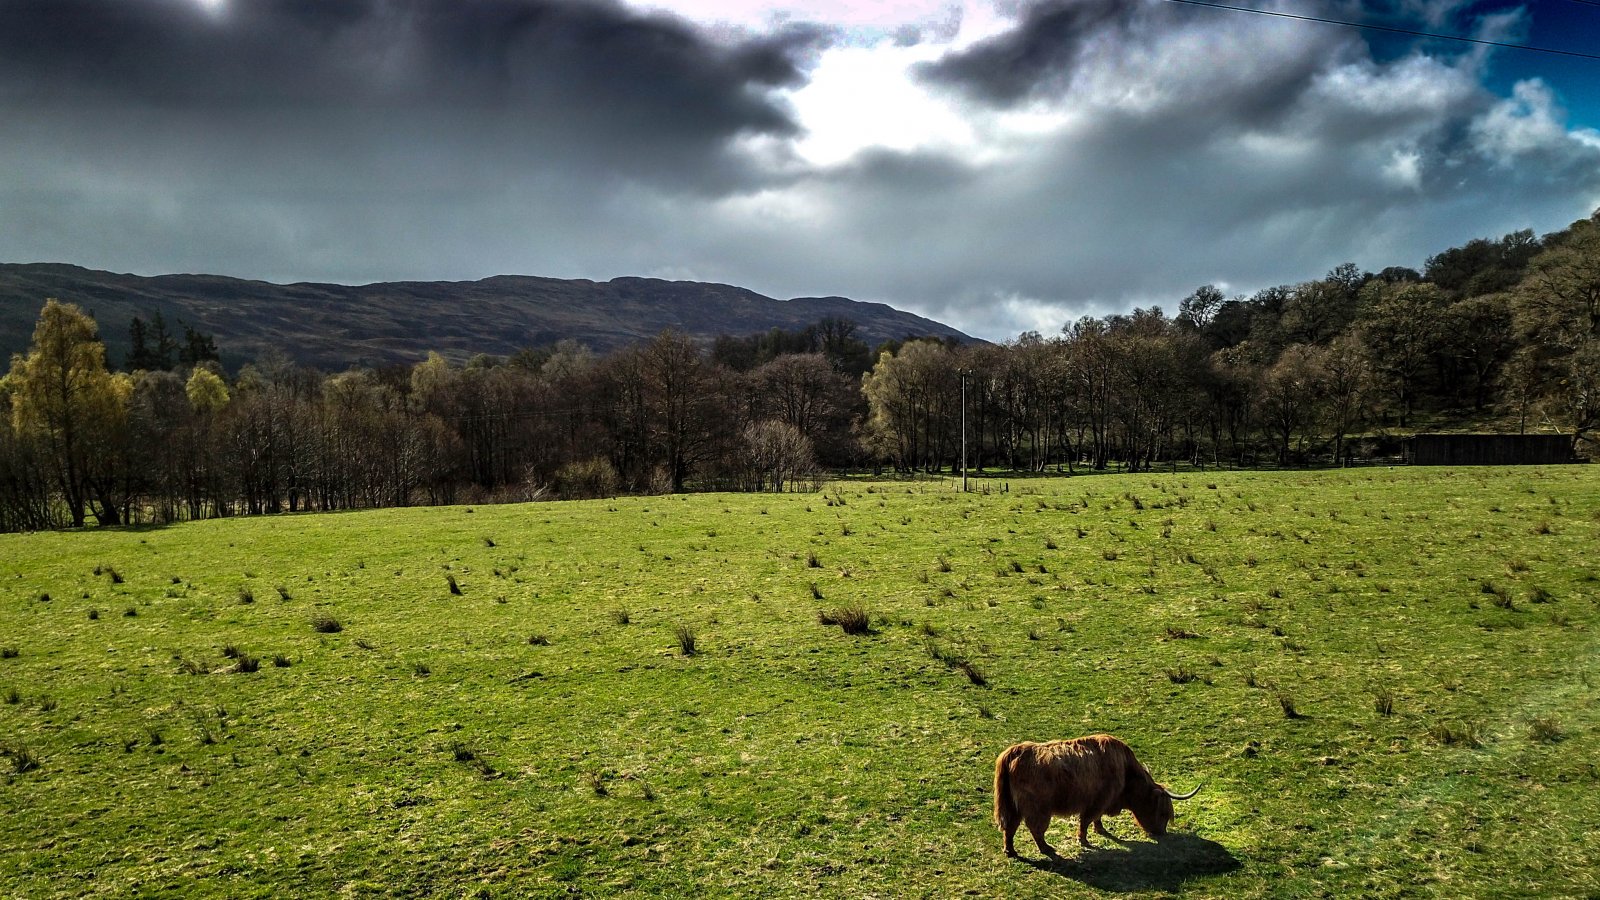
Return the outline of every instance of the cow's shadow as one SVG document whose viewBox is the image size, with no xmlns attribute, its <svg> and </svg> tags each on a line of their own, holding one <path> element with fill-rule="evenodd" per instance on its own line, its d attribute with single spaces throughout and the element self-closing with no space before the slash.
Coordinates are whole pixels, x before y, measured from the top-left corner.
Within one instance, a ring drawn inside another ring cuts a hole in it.
<svg viewBox="0 0 1600 900">
<path fill-rule="evenodd" d="M 1240 867 L 1239 861 L 1222 845 L 1195 835 L 1183 833 L 1170 833 L 1160 841 L 1138 840 L 1112 842 L 1100 837 L 1095 848 L 1080 850 L 1076 855 L 1053 859 L 1042 857 L 1024 859 L 1031 865 L 1107 892 L 1152 891 L 1177 891 L 1189 880 L 1227 873 Z"/>
</svg>

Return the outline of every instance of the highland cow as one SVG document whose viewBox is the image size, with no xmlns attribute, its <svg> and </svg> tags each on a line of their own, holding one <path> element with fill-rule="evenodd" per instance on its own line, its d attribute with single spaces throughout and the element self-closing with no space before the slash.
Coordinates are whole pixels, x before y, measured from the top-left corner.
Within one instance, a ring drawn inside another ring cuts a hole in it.
<svg viewBox="0 0 1600 900">
<path fill-rule="evenodd" d="M 994 783 L 994 820 L 1003 833 L 1005 854 L 1015 857 L 1014 836 L 1019 824 L 1025 824 L 1042 852 L 1054 858 L 1056 851 L 1046 842 L 1046 832 L 1053 816 L 1079 816 L 1078 838 L 1083 847 L 1091 847 L 1086 833 L 1091 824 L 1098 834 L 1116 840 L 1105 829 L 1100 818 L 1129 809 L 1144 832 L 1159 840 L 1174 816 L 1172 801 L 1191 798 L 1200 788 L 1179 796 L 1155 781 L 1126 744 L 1111 735 L 1100 734 L 1082 738 L 1041 743 L 1025 742 L 1008 747 L 996 760 Z"/>
</svg>

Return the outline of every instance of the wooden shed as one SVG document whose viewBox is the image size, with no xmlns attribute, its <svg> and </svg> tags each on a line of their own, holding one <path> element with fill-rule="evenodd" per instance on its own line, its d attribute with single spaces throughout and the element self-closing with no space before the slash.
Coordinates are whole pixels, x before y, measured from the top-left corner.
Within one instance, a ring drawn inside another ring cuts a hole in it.
<svg viewBox="0 0 1600 900">
<path fill-rule="evenodd" d="M 1568 435 L 1548 434 L 1418 434 L 1405 440 L 1405 456 L 1408 463 L 1415 465 L 1521 465 L 1574 463 L 1578 461 L 1574 454 L 1572 438 Z"/>
</svg>

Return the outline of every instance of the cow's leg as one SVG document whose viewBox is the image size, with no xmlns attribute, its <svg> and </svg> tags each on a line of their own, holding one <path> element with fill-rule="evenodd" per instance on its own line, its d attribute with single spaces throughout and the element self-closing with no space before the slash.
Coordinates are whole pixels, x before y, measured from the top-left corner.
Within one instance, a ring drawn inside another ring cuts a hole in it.
<svg viewBox="0 0 1600 900">
<path fill-rule="evenodd" d="M 1007 818 L 1000 823 L 1004 841 L 1004 851 L 1006 856 L 1015 858 L 1018 854 L 1014 846 L 1014 836 L 1021 822 L 1016 818 Z"/>
<path fill-rule="evenodd" d="M 1088 812 L 1084 812 L 1079 817 L 1079 822 L 1077 832 L 1078 839 L 1081 845 L 1086 848 L 1090 848 L 1093 846 L 1089 841 L 1087 835 L 1087 831 L 1091 822 L 1095 824 L 1098 829 L 1099 825 L 1098 816 Z"/>
<path fill-rule="evenodd" d="M 1041 814 L 1031 814 L 1026 817 L 1026 824 L 1039 849 L 1048 856 L 1053 857 L 1057 856 L 1055 849 L 1045 840 L 1051 816 L 1047 813 Z"/>
<path fill-rule="evenodd" d="M 1115 840 L 1119 840 L 1116 836 L 1109 833 L 1103 824 L 1100 816 L 1096 816 L 1093 821 L 1093 827 L 1096 833 L 1102 836 Z"/>
</svg>

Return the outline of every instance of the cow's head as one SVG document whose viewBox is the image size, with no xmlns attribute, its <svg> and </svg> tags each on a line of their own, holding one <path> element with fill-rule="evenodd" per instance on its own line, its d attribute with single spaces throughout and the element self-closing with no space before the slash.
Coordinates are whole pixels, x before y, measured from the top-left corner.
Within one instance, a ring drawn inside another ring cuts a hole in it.
<svg viewBox="0 0 1600 900">
<path fill-rule="evenodd" d="M 1174 794 L 1164 786 L 1147 777 L 1128 786 L 1124 804 L 1132 813 L 1140 827 L 1150 836 L 1157 839 L 1163 837 L 1174 815 L 1173 801 L 1190 799 L 1200 790 L 1198 786 L 1187 794 Z"/>
</svg>

